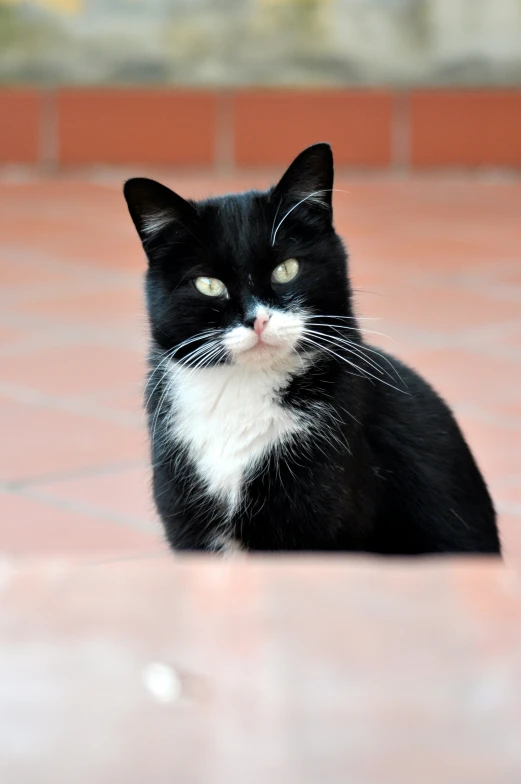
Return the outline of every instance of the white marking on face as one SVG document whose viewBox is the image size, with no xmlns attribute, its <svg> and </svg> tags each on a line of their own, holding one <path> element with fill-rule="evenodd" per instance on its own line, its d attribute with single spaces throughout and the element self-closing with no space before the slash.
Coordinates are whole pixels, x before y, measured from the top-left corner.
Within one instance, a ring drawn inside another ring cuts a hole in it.
<svg viewBox="0 0 521 784">
<path fill-rule="evenodd" d="M 295 347 L 302 336 L 305 324 L 305 315 L 303 311 L 287 311 L 269 308 L 258 304 L 254 314 L 257 319 L 269 318 L 261 335 L 256 334 L 254 329 L 241 325 L 233 328 L 226 333 L 222 343 L 229 353 L 234 363 L 251 367 L 263 367 L 275 366 L 286 361 L 289 357 L 295 353 Z"/>
</svg>

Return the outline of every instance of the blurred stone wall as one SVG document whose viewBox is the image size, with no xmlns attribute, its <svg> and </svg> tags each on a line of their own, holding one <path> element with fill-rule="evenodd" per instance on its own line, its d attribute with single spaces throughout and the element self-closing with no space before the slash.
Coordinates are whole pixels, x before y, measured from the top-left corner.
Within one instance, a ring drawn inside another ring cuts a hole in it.
<svg viewBox="0 0 521 784">
<path fill-rule="evenodd" d="M 31 0 L 0 0 L 0 81 L 4 83 L 63 84 L 175 84 L 221 86 L 258 85 L 425 84 L 521 84 L 521 0 Z"/>
</svg>

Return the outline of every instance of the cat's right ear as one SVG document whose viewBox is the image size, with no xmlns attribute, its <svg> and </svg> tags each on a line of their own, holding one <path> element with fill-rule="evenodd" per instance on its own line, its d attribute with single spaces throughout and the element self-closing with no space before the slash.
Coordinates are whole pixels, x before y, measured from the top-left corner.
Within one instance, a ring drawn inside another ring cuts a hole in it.
<svg viewBox="0 0 521 784">
<path fill-rule="evenodd" d="M 307 148 L 297 156 L 286 171 L 274 190 L 274 196 L 285 200 L 289 202 L 314 197 L 314 201 L 321 203 L 331 211 L 333 182 L 334 178 L 333 156 L 330 145 L 326 143 L 317 143 Z"/>
<path fill-rule="evenodd" d="M 123 191 L 131 217 L 147 254 L 151 253 L 157 245 L 163 243 L 162 236 L 166 229 L 174 228 L 182 232 L 193 234 L 197 214 L 195 206 L 167 187 L 153 180 L 146 178 L 134 178 L 125 182 Z"/>
</svg>

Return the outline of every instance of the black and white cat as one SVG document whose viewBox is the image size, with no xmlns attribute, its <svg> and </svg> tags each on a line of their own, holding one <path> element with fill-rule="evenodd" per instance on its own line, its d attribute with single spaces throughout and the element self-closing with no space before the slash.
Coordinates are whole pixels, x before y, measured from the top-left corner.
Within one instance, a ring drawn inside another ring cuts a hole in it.
<svg viewBox="0 0 521 784">
<path fill-rule="evenodd" d="M 332 222 L 333 158 L 328 144 L 316 144 L 298 155 L 275 188 L 193 202 L 186 200 L 154 180 L 130 179 L 124 187 L 125 199 L 149 260 L 146 289 L 152 341 L 146 402 L 151 440 L 155 501 L 169 541 L 174 549 L 274 551 L 364 551 L 386 554 L 417 554 L 451 552 L 500 553 L 500 547 L 493 505 L 483 479 L 448 407 L 422 378 L 398 361 L 364 343 L 352 307 L 346 252 Z"/>
</svg>

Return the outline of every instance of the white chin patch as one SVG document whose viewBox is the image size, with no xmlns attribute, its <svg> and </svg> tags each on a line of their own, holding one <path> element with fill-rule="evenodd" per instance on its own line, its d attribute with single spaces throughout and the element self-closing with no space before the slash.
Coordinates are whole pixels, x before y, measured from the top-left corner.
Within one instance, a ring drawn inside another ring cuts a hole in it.
<svg viewBox="0 0 521 784">
<path fill-rule="evenodd" d="M 294 354 L 296 346 L 303 333 L 305 322 L 304 315 L 297 312 L 285 311 L 259 307 L 256 316 L 264 314 L 269 315 L 269 320 L 261 335 L 260 339 L 252 328 L 241 325 L 230 330 L 224 337 L 223 342 L 233 361 L 237 364 L 253 366 L 268 365 L 278 362 Z"/>
</svg>

